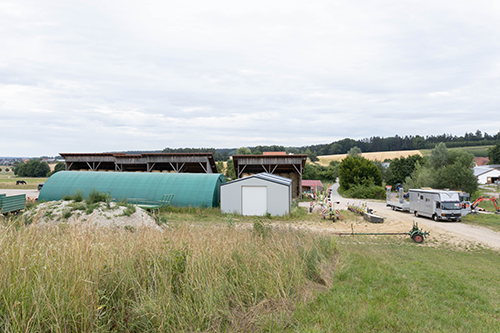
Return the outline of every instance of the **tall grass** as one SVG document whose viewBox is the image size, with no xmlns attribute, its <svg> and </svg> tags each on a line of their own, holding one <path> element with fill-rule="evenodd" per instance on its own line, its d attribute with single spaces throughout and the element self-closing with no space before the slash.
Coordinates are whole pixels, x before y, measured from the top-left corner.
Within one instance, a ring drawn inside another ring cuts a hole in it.
<svg viewBox="0 0 500 333">
<path fill-rule="evenodd" d="M 90 229 L 86 227 L 26 227 L 18 220 L 8 220 L 0 230 L 0 246 L 3 252 L 0 258 L 0 332 L 78 332 L 123 331 L 139 332 L 148 331 L 168 332 L 187 331 L 258 331 L 262 321 L 277 320 L 283 323 L 290 319 L 283 310 L 292 309 L 303 296 L 305 288 L 314 281 L 323 284 L 322 265 L 333 265 L 333 258 L 337 250 L 334 239 L 288 230 L 271 230 L 263 237 L 261 233 L 248 229 L 229 227 L 190 227 L 186 224 L 167 229 L 162 232 L 144 229 L 131 232 Z"/>
</svg>

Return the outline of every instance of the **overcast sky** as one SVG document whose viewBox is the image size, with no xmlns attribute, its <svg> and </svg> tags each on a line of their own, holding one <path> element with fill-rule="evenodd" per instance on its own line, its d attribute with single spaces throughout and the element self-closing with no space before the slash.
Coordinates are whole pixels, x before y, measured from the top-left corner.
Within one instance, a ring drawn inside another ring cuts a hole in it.
<svg viewBox="0 0 500 333">
<path fill-rule="evenodd" d="M 411 1 L 398 0 L 216 1 L 166 0 L 121 1 L 1 0 L 0 5 L 0 156 L 54 156 L 61 152 L 93 152 L 162 149 L 166 147 L 232 147 L 266 145 L 300 146 L 332 142 L 347 137 L 358 139 L 372 136 L 462 134 L 479 129 L 492 135 L 500 132 L 500 1 L 421 0 Z"/>
</svg>

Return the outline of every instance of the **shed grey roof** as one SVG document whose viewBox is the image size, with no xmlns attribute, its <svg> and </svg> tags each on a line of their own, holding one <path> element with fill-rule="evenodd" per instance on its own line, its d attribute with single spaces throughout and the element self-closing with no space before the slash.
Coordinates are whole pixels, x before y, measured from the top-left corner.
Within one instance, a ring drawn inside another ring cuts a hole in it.
<svg viewBox="0 0 500 333">
<path fill-rule="evenodd" d="M 222 186 L 246 180 L 252 178 L 257 178 L 261 179 L 287 186 L 290 186 L 292 183 L 292 179 L 268 173 L 261 173 L 257 174 L 242 178 L 238 179 L 222 184 L 220 185 Z"/>
<path fill-rule="evenodd" d="M 486 166 L 481 166 L 475 167 L 473 168 L 474 172 L 474 176 L 476 177 L 483 174 L 494 170 L 499 170 L 500 172 L 500 165 L 490 165 Z"/>
</svg>

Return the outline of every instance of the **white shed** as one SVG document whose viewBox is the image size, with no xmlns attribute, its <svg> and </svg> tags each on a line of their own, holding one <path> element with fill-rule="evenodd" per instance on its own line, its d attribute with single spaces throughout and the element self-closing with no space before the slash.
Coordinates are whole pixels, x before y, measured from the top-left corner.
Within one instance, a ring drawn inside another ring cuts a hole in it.
<svg viewBox="0 0 500 333">
<path fill-rule="evenodd" d="M 224 213 L 235 213 L 243 215 L 253 215 L 262 216 L 268 213 L 272 215 L 282 215 L 289 214 L 292 201 L 292 179 L 287 178 L 267 173 L 260 173 L 226 183 L 221 184 L 221 211 Z"/>
<path fill-rule="evenodd" d="M 498 181 L 500 177 L 500 166 L 496 165 L 492 165 L 490 166 L 483 166 L 475 167 L 474 170 L 474 174 L 478 180 L 479 185 L 480 184 L 490 184 L 494 183 Z"/>
</svg>

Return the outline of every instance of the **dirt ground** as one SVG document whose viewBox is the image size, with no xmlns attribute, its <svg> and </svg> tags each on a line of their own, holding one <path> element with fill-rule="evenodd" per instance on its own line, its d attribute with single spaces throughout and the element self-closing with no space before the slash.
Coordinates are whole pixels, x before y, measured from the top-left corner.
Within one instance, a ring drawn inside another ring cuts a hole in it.
<svg viewBox="0 0 500 333">
<path fill-rule="evenodd" d="M 39 192 L 38 190 L 30 190 L 18 189 L 20 190 L 14 189 L 0 189 L 0 194 L 6 194 L 6 196 L 10 196 L 22 194 L 26 194 L 26 196 L 27 198 L 36 199 L 38 198 Z"/>
<path fill-rule="evenodd" d="M 343 198 L 337 193 L 338 183 L 334 184 L 334 200 L 341 203 L 336 205 L 336 209 L 347 209 L 347 204 L 353 204 L 360 205 L 364 203 L 370 208 L 373 209 L 375 214 L 386 219 L 381 223 L 370 223 L 360 218 L 353 222 L 346 222 L 340 221 L 329 223 L 321 223 L 309 225 L 301 226 L 308 229 L 326 232 L 351 232 L 351 224 L 355 232 L 407 232 L 412 229 L 413 221 L 417 222 L 420 228 L 430 232 L 430 236 L 424 241 L 423 245 L 432 246 L 446 244 L 465 249 L 482 247 L 500 250 L 500 234 L 489 229 L 477 226 L 473 226 L 458 222 L 436 222 L 430 219 L 420 217 L 416 217 L 411 214 L 404 212 L 394 211 L 386 205 L 385 201 L 360 200 Z M 405 237 L 409 238 L 409 236 L 375 236 L 378 237 Z M 309 203 L 304 202 L 299 205 L 309 207 Z"/>
</svg>

